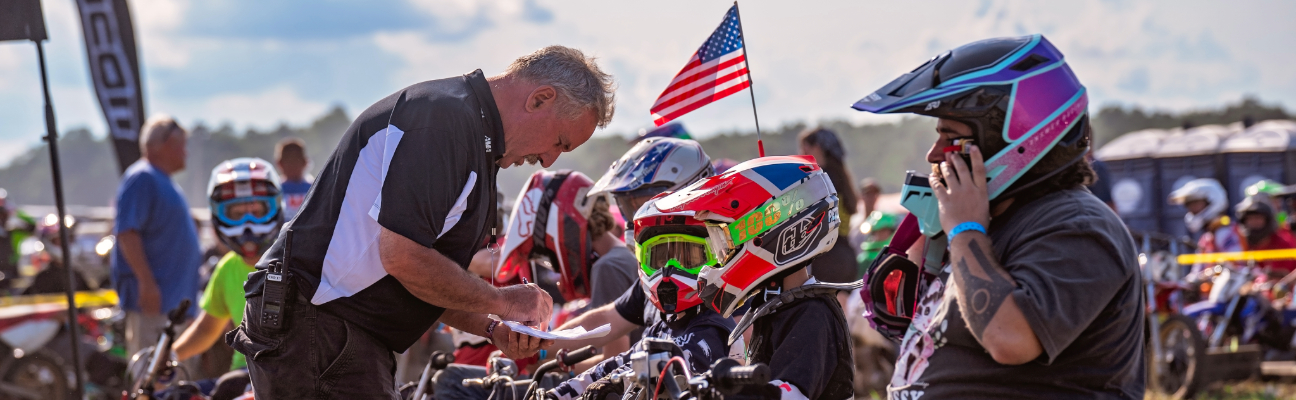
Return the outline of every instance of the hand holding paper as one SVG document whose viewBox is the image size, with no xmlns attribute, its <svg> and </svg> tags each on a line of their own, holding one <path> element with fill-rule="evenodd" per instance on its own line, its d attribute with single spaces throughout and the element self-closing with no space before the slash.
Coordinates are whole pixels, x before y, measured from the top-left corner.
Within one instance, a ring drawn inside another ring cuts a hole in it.
<svg viewBox="0 0 1296 400">
<path fill-rule="evenodd" d="M 515 332 L 543 339 L 560 340 L 578 340 L 606 336 L 611 330 L 610 324 L 605 324 L 592 330 L 587 330 L 579 326 L 568 329 L 556 331 L 546 332 L 535 329 L 513 321 L 503 321 L 507 326 Z"/>
</svg>

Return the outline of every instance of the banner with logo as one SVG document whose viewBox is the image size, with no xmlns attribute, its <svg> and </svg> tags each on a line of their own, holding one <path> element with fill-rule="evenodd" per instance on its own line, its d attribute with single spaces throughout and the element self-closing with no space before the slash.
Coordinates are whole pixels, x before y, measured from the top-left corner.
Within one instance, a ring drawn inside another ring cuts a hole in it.
<svg viewBox="0 0 1296 400">
<path fill-rule="evenodd" d="M 140 72 L 135 36 L 126 0 L 76 0 L 81 18 L 86 50 L 92 79 L 97 97 L 104 113 L 121 171 L 141 157 L 138 142 L 140 129 L 145 119 Z"/>
</svg>

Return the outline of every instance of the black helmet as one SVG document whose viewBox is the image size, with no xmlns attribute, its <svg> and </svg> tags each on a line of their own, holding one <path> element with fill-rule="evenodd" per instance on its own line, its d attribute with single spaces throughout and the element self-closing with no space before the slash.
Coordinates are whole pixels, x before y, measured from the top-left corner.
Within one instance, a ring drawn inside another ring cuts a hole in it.
<svg viewBox="0 0 1296 400">
<path fill-rule="evenodd" d="M 1082 159 L 1089 149 L 1087 93 L 1055 47 L 1040 34 L 1027 36 L 989 39 L 967 44 L 933 58 L 870 94 L 852 106 L 858 110 L 876 113 L 912 113 L 959 121 L 971 127 L 975 143 L 986 157 L 990 200 L 1002 196 L 1006 198 L 1054 175 Z"/>
<path fill-rule="evenodd" d="M 1275 218 L 1275 212 L 1271 204 L 1267 195 L 1261 194 L 1249 196 L 1236 206 L 1235 211 L 1239 218 L 1237 227 L 1239 231 L 1245 238 L 1249 245 L 1253 246 L 1271 235 L 1276 231 L 1277 225 Z M 1245 223 L 1246 217 L 1253 214 L 1258 214 L 1263 216 L 1265 220 L 1265 225 L 1259 229 L 1250 229 Z"/>
</svg>

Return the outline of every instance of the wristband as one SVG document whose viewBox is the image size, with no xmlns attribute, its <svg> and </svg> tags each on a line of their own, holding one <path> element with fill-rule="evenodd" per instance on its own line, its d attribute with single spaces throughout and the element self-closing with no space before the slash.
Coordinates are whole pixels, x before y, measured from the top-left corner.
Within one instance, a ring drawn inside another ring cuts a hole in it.
<svg viewBox="0 0 1296 400">
<path fill-rule="evenodd" d="M 538 350 L 538 360 L 542 360 L 546 359 L 547 353 L 547 351 L 543 349 L 539 349 L 541 350 Z"/>
<path fill-rule="evenodd" d="M 957 235 L 966 231 L 976 231 L 983 234 L 987 234 L 985 227 L 979 223 L 975 222 L 964 222 L 954 227 L 948 234 L 949 239 L 952 241 Z"/>
<path fill-rule="evenodd" d="M 495 329 L 501 322 L 500 320 L 493 320 L 493 318 L 486 328 L 486 340 L 493 342 L 493 332 Z"/>
</svg>

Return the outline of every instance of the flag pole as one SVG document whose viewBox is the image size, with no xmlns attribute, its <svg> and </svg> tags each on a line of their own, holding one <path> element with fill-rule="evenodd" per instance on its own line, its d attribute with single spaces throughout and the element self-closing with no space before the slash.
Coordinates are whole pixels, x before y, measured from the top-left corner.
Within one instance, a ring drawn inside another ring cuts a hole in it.
<svg viewBox="0 0 1296 400">
<path fill-rule="evenodd" d="M 758 116 L 754 96 L 754 81 L 750 69 L 750 59 L 747 46 L 745 43 L 745 34 L 741 34 L 740 39 L 743 49 L 748 71 L 749 95 L 750 95 L 758 140 L 758 153 L 759 157 L 764 157 L 765 153 L 760 129 Z M 737 1 L 735 0 L 734 5 L 735 12 L 739 23 L 739 28 L 741 33 L 742 27 L 741 17 Z"/>
</svg>

